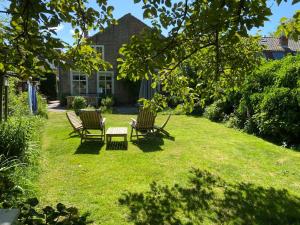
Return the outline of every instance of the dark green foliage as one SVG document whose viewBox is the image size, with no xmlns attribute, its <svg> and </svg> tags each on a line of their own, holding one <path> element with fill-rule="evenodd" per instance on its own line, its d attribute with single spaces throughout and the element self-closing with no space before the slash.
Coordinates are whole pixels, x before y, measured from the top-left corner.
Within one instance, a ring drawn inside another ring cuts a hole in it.
<svg viewBox="0 0 300 225">
<path fill-rule="evenodd" d="M 269 62 L 265 62 L 261 68 L 251 76 L 245 84 L 245 87 L 241 90 L 242 98 L 237 110 L 236 115 L 241 122 L 240 127 L 248 131 L 252 132 L 279 143 L 284 143 L 290 145 L 300 143 L 300 103 L 299 99 L 300 89 L 300 56 L 288 56 L 283 59 Z"/>
<path fill-rule="evenodd" d="M 14 78 L 10 78 L 9 94 L 8 99 L 9 116 L 20 117 L 26 116 L 30 116 L 29 106 L 28 103 L 28 93 L 26 92 L 18 93 L 17 90 L 18 83 L 20 82 L 19 80 Z M 38 110 L 36 115 L 38 115 L 42 117 L 47 118 L 47 102 L 39 93 L 37 94 Z"/>
<path fill-rule="evenodd" d="M 86 219 L 89 214 L 87 213 L 80 215 L 78 209 L 74 207 L 67 207 L 61 203 L 58 203 L 56 207 L 47 206 L 41 209 L 38 206 L 39 202 L 37 198 L 32 198 L 24 200 L 22 191 L 10 178 L 9 173 L 4 173 L 8 171 L 1 171 L 1 163 L 0 166 L 0 208 L 19 208 L 21 212 L 18 218 L 20 224 L 33 225 L 48 225 L 53 224 L 57 225 L 59 224 L 72 225 L 70 224 L 82 225 L 92 223 Z"/>
<path fill-rule="evenodd" d="M 111 112 L 112 110 L 112 106 L 114 105 L 114 101 L 113 97 L 110 97 L 108 96 L 101 99 L 101 111 L 106 112 Z"/>
<path fill-rule="evenodd" d="M 224 107 L 224 102 L 222 100 L 218 100 L 213 103 L 205 108 L 204 116 L 209 119 L 216 122 L 221 122 L 224 118 L 225 114 L 223 109 Z"/>
<path fill-rule="evenodd" d="M 19 217 L 20 224 L 37 225 L 35 224 L 44 225 L 73 225 L 71 224 L 78 225 L 83 225 L 91 223 L 91 221 L 88 221 L 87 218 L 89 214 L 80 215 L 78 209 L 74 207 L 66 207 L 63 203 L 58 203 L 55 208 L 51 207 L 52 206 L 47 206 L 39 210 L 38 207 L 39 202 L 37 198 L 31 198 L 24 202 L 26 203 L 21 203 L 17 206 L 21 209 L 21 213 Z"/>
<path fill-rule="evenodd" d="M 268 61 L 264 61 L 261 67 L 249 75 L 240 89 L 234 92 L 230 92 L 226 95 L 225 100 L 219 100 L 207 107 L 205 115 L 210 119 L 214 121 L 223 121 L 228 120 L 229 126 L 240 128 L 249 133 L 256 134 L 280 144 L 291 146 L 292 145 L 300 145 L 300 55 L 296 56 L 289 56 L 280 60 Z"/>
<path fill-rule="evenodd" d="M 225 116 L 232 112 L 233 107 L 231 102 L 223 99 L 220 99 L 214 102 L 210 105 L 206 107 L 204 112 L 204 116 L 209 119 L 216 122 L 220 122 L 224 120 Z"/>
<path fill-rule="evenodd" d="M 192 225 L 193 224 L 235 224 L 239 225 L 256 224 L 281 225 L 295 225 L 300 224 L 300 198 L 292 195 L 285 189 L 278 190 L 273 188 L 267 188 L 258 186 L 248 183 L 238 183 L 234 184 L 228 183 L 206 171 L 196 170 L 192 170 L 192 176 L 187 185 L 176 184 L 172 187 L 159 185 L 155 182 L 150 185 L 150 191 L 142 193 L 127 193 L 119 200 L 120 204 L 128 207 L 130 211 L 128 220 L 138 225 L 155 224 Z"/>
<path fill-rule="evenodd" d="M 82 109 L 86 108 L 87 107 L 87 103 L 85 98 L 81 96 L 75 96 L 72 104 L 74 110 L 77 115 L 79 115 L 79 110 Z"/>
<path fill-rule="evenodd" d="M 25 156 L 25 152 L 26 152 L 29 146 L 29 139 L 28 135 L 31 131 L 31 125 L 29 121 L 24 118 L 19 119 L 21 120 L 10 119 L 9 121 L 0 124 L 0 155 L 4 155 L 7 158 L 12 157 L 16 157 L 23 160 Z"/>
</svg>

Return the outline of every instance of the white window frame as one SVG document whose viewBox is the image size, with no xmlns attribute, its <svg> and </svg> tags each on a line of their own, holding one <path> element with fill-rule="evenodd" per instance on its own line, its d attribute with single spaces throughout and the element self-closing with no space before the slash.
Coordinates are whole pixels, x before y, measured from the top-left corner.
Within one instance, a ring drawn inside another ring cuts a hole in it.
<svg viewBox="0 0 300 225">
<path fill-rule="evenodd" d="M 115 82 L 114 79 L 114 72 L 112 71 L 98 71 L 97 74 L 97 94 L 103 94 L 103 93 L 101 93 L 100 93 L 99 84 L 99 77 L 101 74 L 105 74 L 110 73 L 112 78 L 112 94 L 116 93 L 115 92 L 114 83 Z M 106 94 L 106 90 L 105 88 L 105 94 L 104 92 L 105 96 Z M 106 78 L 105 80 L 105 86 L 106 84 Z"/>
<path fill-rule="evenodd" d="M 85 74 L 83 72 L 70 70 L 70 81 L 71 93 L 72 97 L 74 92 L 73 89 L 73 72 L 81 73 L 79 74 L 81 75 L 85 75 L 86 79 L 86 93 L 84 94 L 88 95 L 88 76 Z"/>
<path fill-rule="evenodd" d="M 102 53 L 101 53 L 103 61 L 105 59 L 104 54 L 105 54 L 105 50 L 104 45 L 91 45 L 92 48 L 96 49 L 96 47 L 101 47 L 102 49 Z"/>
</svg>

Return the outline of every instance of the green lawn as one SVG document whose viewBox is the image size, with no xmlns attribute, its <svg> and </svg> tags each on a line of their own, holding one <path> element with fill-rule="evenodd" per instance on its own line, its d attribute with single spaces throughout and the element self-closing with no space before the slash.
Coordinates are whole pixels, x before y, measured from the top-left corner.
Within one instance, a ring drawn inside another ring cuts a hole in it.
<svg viewBox="0 0 300 225">
<path fill-rule="evenodd" d="M 286 188 L 293 194 L 300 196 L 300 153 L 274 145 L 256 137 L 228 128 L 221 124 L 213 123 L 206 119 L 189 116 L 171 116 L 167 129 L 176 140 L 152 138 L 138 142 L 129 143 L 128 150 L 107 150 L 99 143 L 88 142 L 80 146 L 80 137 L 68 137 L 71 130 L 64 113 L 50 112 L 43 137 L 43 150 L 41 154 L 41 165 L 42 169 L 38 185 L 41 199 L 43 204 L 60 202 L 80 208 L 82 212 L 89 211 L 96 224 L 127 224 L 126 217 L 128 212 L 126 208 L 118 205 L 118 199 L 127 190 L 132 192 L 148 190 L 150 182 L 155 181 L 161 184 L 171 185 L 180 182 L 186 183 L 189 170 L 193 167 L 207 170 L 229 182 L 247 182 L 266 187 L 273 187 L 277 189 Z M 107 119 L 107 126 L 128 126 L 129 119 L 134 116 L 127 115 L 104 115 Z M 157 124 L 162 123 L 167 117 L 163 115 L 158 115 Z"/>
</svg>

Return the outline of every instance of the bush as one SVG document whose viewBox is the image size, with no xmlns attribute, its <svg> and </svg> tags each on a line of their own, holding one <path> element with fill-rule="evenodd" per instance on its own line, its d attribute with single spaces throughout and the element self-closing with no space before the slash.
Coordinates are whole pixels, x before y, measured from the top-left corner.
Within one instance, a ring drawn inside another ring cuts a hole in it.
<svg viewBox="0 0 300 225">
<path fill-rule="evenodd" d="M 224 104 L 225 104 L 222 100 L 218 100 L 213 103 L 205 108 L 204 116 L 209 119 L 216 122 L 219 122 L 223 120 L 225 115 L 226 115 L 224 111 Z"/>
<path fill-rule="evenodd" d="M 25 153 L 28 148 L 28 138 L 27 133 L 30 132 L 30 125 L 27 121 L 22 119 L 21 121 L 9 120 L 8 122 L 2 123 L 0 125 L 0 155 L 3 155 L 8 158 L 10 157 L 14 157 L 23 159 Z"/>
<path fill-rule="evenodd" d="M 85 98 L 81 96 L 75 96 L 72 104 L 74 110 L 77 115 L 79 115 L 80 108 L 81 109 L 83 109 L 87 107 L 87 103 Z"/>
<path fill-rule="evenodd" d="M 9 98 L 8 105 L 9 116 L 13 116 L 17 117 L 22 116 L 30 116 L 30 112 L 28 102 L 28 94 L 27 92 L 17 93 L 16 88 L 16 86 L 18 82 L 19 81 L 14 78 L 10 78 L 9 94 Z M 42 117 L 47 118 L 47 103 L 45 99 L 38 92 L 37 96 L 38 108 L 36 115 L 38 115 Z"/>
<path fill-rule="evenodd" d="M 106 112 L 111 112 L 112 110 L 112 106 L 114 105 L 114 101 L 113 97 L 111 97 L 107 96 L 107 97 L 101 99 L 101 111 Z"/>
<path fill-rule="evenodd" d="M 256 71 L 249 78 L 241 91 L 242 95 L 242 98 L 236 112 L 235 113 L 240 122 L 239 127 L 250 133 L 254 133 L 277 143 L 285 143 L 289 145 L 300 144 L 300 88 L 300 56 L 289 56 L 279 60 L 266 62 Z"/>
<path fill-rule="evenodd" d="M 38 136 L 40 131 L 39 127 L 41 126 L 41 120 L 37 117 L 28 117 L 30 118 L 22 117 L 11 117 L 8 121 L 0 124 L 0 154 L 7 158 L 13 157 L 18 159 L 24 161 L 28 158 L 26 154 L 31 149 L 30 146 L 32 142 L 38 139 L 37 134 Z"/>
<path fill-rule="evenodd" d="M 271 140 L 276 143 L 284 143 L 290 146 L 300 144 L 300 55 L 295 56 L 287 56 L 280 60 L 268 61 L 264 61 L 262 65 L 255 71 L 249 75 L 247 79 L 238 91 L 227 93 L 223 100 L 218 100 L 206 107 L 204 115 L 211 120 L 219 122 L 227 119 L 227 126 L 240 128 L 249 133 L 258 135 L 264 138 Z"/>
<path fill-rule="evenodd" d="M 272 88 L 266 91 L 262 94 L 260 103 L 255 107 L 255 112 L 253 115 L 253 119 L 258 129 L 261 136 L 290 144 L 295 141 L 300 140 L 300 103 L 297 98 L 300 94 L 300 90 L 292 90 L 288 88 L 282 88 Z"/>
</svg>

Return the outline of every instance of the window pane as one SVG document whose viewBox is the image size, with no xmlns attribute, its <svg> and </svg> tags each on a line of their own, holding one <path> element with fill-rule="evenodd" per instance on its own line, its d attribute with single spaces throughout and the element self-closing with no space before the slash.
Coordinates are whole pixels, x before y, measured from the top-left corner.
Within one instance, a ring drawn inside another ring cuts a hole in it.
<svg viewBox="0 0 300 225">
<path fill-rule="evenodd" d="M 81 81 L 80 84 L 80 94 L 86 94 L 86 89 L 87 85 L 86 87 L 86 81 Z"/>
<path fill-rule="evenodd" d="M 86 80 L 86 76 L 85 75 L 81 75 L 80 78 L 80 80 Z"/>
<path fill-rule="evenodd" d="M 99 80 L 103 80 L 104 81 L 105 80 L 105 76 L 99 76 Z"/>
<path fill-rule="evenodd" d="M 73 86 L 73 95 L 79 95 L 79 82 L 75 81 L 72 82 Z"/>
<path fill-rule="evenodd" d="M 80 76 L 78 75 L 73 75 L 73 79 L 74 81 L 78 81 L 80 78 Z"/>
<path fill-rule="evenodd" d="M 107 82 L 106 85 L 106 89 L 112 89 L 112 83 L 111 82 Z"/>
<path fill-rule="evenodd" d="M 100 87 L 104 88 L 105 86 L 105 81 L 99 81 L 99 87 Z"/>
</svg>

